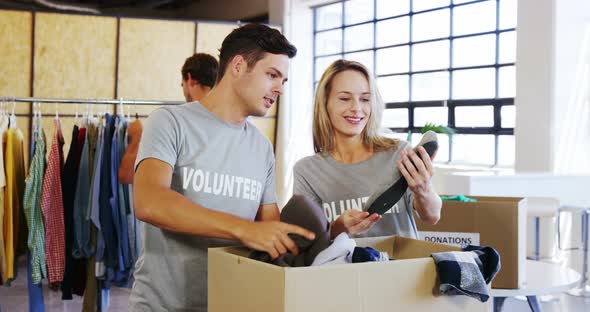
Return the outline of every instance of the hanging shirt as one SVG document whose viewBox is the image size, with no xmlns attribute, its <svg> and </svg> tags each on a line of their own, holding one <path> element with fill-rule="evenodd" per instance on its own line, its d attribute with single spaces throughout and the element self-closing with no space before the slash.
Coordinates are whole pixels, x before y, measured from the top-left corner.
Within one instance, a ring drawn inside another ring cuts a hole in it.
<svg viewBox="0 0 590 312">
<path fill-rule="evenodd" d="M 116 159 L 113 163 L 113 171 L 111 173 L 116 181 L 118 204 L 120 229 L 119 242 L 122 261 L 122 265 L 119 269 L 125 275 L 122 281 L 128 281 L 128 274 L 131 267 L 129 244 L 129 238 L 127 216 L 128 211 L 127 202 L 128 204 L 127 197 L 128 195 L 127 190 L 118 180 L 119 165 L 123 156 L 125 146 L 124 145 L 125 132 L 127 127 L 126 122 L 122 117 L 116 129 L 117 137 L 116 135 L 117 143 L 113 145 L 113 154 L 116 155 Z"/>
<path fill-rule="evenodd" d="M 4 145 L 0 144 L 0 284 L 4 284 L 6 282 L 7 272 L 6 251 L 6 245 L 4 237 L 5 222 L 4 215 L 4 190 L 6 183 L 4 165 L 4 153 L 3 146 Z M 4 133 L 7 129 L 8 124 L 8 120 L 5 116 L 0 119 L 0 137 L 2 137 Z"/>
<path fill-rule="evenodd" d="M 74 202 L 74 241 L 72 253 L 75 258 L 89 258 L 92 254 L 93 251 L 90 244 L 90 220 L 86 217 L 86 213 L 89 200 L 90 188 L 89 155 L 89 151 L 88 132 L 84 132 L 86 136 L 83 144 L 81 158 L 80 158 L 77 183 L 75 189 L 76 196 Z"/>
<path fill-rule="evenodd" d="M 96 240 L 95 258 L 96 262 L 95 271 L 95 276 L 98 277 L 103 276 L 105 271 L 103 257 L 104 259 L 104 240 L 102 232 L 102 227 L 100 221 L 100 195 L 101 177 L 102 165 L 103 143 L 104 128 L 101 124 L 99 128 L 94 159 L 94 175 L 91 184 L 91 190 L 92 192 L 90 204 L 91 216 L 91 220 L 96 228 Z"/>
<path fill-rule="evenodd" d="M 35 152 L 31 161 L 28 178 L 26 180 L 26 186 L 24 196 L 24 209 L 29 230 L 28 237 L 28 244 L 30 255 L 32 283 L 39 284 L 42 278 L 47 277 L 45 252 L 45 229 L 41 207 L 42 189 L 46 163 L 45 158 L 46 153 L 45 140 L 45 132 L 41 129 L 36 137 L 35 144 Z"/>
<path fill-rule="evenodd" d="M 63 165 L 63 146 L 64 142 L 59 119 L 55 119 L 55 133 L 53 139 L 46 172 L 43 183 L 42 198 L 42 207 L 46 228 L 46 258 L 48 269 L 48 279 L 50 283 L 61 282 L 63 279 L 65 267 L 65 240 L 64 213 L 61 182 L 61 173 Z"/>
<path fill-rule="evenodd" d="M 134 175 L 134 165 L 137 155 L 139 148 L 139 144 L 143 128 L 141 121 L 137 119 L 129 124 L 126 137 L 127 136 L 129 144 L 126 148 L 120 164 L 118 175 L 120 183 L 125 184 L 132 184 Z"/>
<path fill-rule="evenodd" d="M 24 138 L 22 132 L 16 128 L 9 128 L 4 134 L 3 139 L 5 146 L 5 157 L 6 185 L 4 195 L 5 212 L 4 219 L 7 226 L 4 230 L 6 247 L 5 249 L 7 272 L 4 278 L 9 279 L 14 279 L 15 275 L 15 257 L 24 253 L 26 249 L 26 239 L 28 231 L 22 207 L 22 200 L 24 192 L 25 172 L 24 168 L 23 147 Z"/>
<path fill-rule="evenodd" d="M 94 174 L 95 166 L 94 157 L 98 140 L 99 129 L 98 120 L 94 118 L 90 118 L 87 137 L 89 149 L 89 177 L 90 181 L 88 202 L 85 211 L 85 219 L 89 221 L 91 246 L 93 255 L 88 260 L 87 265 L 86 285 L 83 300 L 82 312 L 92 312 L 96 311 L 97 303 L 97 281 L 95 271 L 96 269 L 94 253 L 96 249 L 97 239 L 97 231 L 91 219 L 91 213 L 93 197 Z"/>
<path fill-rule="evenodd" d="M 72 248 L 74 236 L 73 205 L 73 201 L 75 196 L 76 174 L 77 170 L 76 165 L 76 157 L 79 128 L 76 124 L 72 130 L 72 134 L 69 151 L 61 174 L 62 193 L 63 199 L 65 238 L 65 268 L 63 280 L 61 284 L 62 296 L 62 300 L 69 300 L 73 299 L 72 294 L 72 283 L 74 276 L 74 260 L 72 256 Z"/>
</svg>

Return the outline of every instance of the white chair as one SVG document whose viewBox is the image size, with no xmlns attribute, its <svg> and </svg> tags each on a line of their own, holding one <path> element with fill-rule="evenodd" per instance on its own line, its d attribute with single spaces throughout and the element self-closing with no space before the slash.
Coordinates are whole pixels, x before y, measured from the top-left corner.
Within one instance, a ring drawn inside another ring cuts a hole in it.
<svg viewBox="0 0 590 312">
<path fill-rule="evenodd" d="M 557 199 L 549 197 L 527 197 L 527 258 L 533 260 L 554 260 L 557 248 L 558 228 L 558 213 L 561 202 Z"/>
<path fill-rule="evenodd" d="M 583 259 L 582 266 L 582 279 L 578 287 L 567 292 L 573 296 L 586 297 L 590 297 L 590 285 L 588 285 L 589 277 L 588 259 L 589 239 L 590 207 L 568 206 L 564 206 L 559 209 L 560 213 L 569 213 L 581 215 L 581 235 L 582 247 L 565 249 L 560 246 L 560 250 L 571 250 L 582 249 L 582 255 Z M 558 235 L 561 235 L 562 231 L 558 228 Z M 557 241 L 561 242 L 561 238 L 559 236 Z"/>
</svg>

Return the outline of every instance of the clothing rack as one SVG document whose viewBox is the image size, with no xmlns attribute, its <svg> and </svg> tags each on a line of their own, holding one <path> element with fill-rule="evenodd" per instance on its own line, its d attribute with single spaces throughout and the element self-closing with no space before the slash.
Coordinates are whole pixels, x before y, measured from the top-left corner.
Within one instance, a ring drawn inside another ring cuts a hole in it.
<svg viewBox="0 0 590 312">
<path fill-rule="evenodd" d="M 182 104 L 185 102 L 179 101 L 160 101 L 138 100 L 126 100 L 122 99 L 118 100 L 114 99 L 70 99 L 48 98 L 24 97 L 0 97 L 1 102 L 25 102 L 48 103 L 75 104 L 112 104 L 116 105 L 120 104 L 127 105 L 175 105 Z"/>
<path fill-rule="evenodd" d="M 186 103 L 181 101 L 154 101 L 146 100 L 102 99 L 74 99 L 52 98 L 22 97 L 16 97 L 0 96 L 0 103 L 48 103 L 57 104 L 55 103 L 64 104 L 108 104 L 125 106 L 126 105 L 152 105 L 156 106 L 167 105 L 177 105 Z M 20 113 L 13 114 L 18 117 L 33 117 L 33 104 L 31 104 L 31 113 L 26 114 Z M 77 115 L 69 114 L 60 114 L 60 116 L 67 117 L 74 117 Z M 147 115 L 136 115 L 136 117 L 147 117 Z"/>
</svg>

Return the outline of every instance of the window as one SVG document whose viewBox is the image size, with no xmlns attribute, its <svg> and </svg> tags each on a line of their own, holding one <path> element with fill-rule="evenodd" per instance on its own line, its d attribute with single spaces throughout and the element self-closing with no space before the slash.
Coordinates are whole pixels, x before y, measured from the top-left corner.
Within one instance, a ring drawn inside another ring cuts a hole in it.
<svg viewBox="0 0 590 312">
<path fill-rule="evenodd" d="M 514 111 L 517 0 L 350 0 L 314 7 L 314 73 L 314 87 L 325 69 L 334 60 L 342 58 L 361 62 L 375 73 L 378 87 L 386 104 L 382 126 L 392 129 L 395 137 L 418 141 L 420 128 L 427 123 L 447 125 L 457 132 L 450 140 L 447 136 L 441 135 L 441 148 L 435 161 L 456 164 L 470 164 L 496 166 L 514 166 Z"/>
</svg>

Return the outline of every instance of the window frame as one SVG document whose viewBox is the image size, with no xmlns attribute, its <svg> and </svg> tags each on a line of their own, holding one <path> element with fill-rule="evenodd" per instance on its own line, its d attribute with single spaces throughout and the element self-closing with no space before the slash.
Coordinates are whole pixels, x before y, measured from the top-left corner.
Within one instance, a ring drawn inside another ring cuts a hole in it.
<svg viewBox="0 0 590 312">
<path fill-rule="evenodd" d="M 514 128 L 502 128 L 501 110 L 503 106 L 514 106 L 514 97 L 499 98 L 499 70 L 503 67 L 516 66 L 516 62 L 499 63 L 500 49 L 500 33 L 516 32 L 516 27 L 512 28 L 500 29 L 500 2 L 505 0 L 477 0 L 456 4 L 452 3 L 448 5 L 413 12 L 413 0 L 408 0 L 410 4 L 410 11 L 406 14 L 377 18 L 377 0 L 373 0 L 373 19 L 353 24 L 345 24 L 346 9 L 345 0 L 340 0 L 312 7 L 313 12 L 313 76 L 312 83 L 314 91 L 320 78 L 316 76 L 316 63 L 319 58 L 338 56 L 342 58 L 347 54 L 372 51 L 373 63 L 371 70 L 376 74 L 377 60 L 377 51 L 390 48 L 409 46 L 409 72 L 375 75 L 376 78 L 395 76 L 408 76 L 409 100 L 404 102 L 385 102 L 385 109 L 408 109 L 408 127 L 390 127 L 391 131 L 404 133 L 410 132 L 418 133 L 421 128 L 414 125 L 414 112 L 416 108 L 433 107 L 447 107 L 448 122 L 447 126 L 453 128 L 456 134 L 485 135 L 494 135 L 495 139 L 494 150 L 494 163 L 491 167 L 498 167 L 499 153 L 499 135 L 514 135 Z M 472 69 L 485 69 L 493 67 L 495 74 L 494 98 L 466 99 L 453 99 L 453 72 Z M 495 57 L 494 64 L 460 67 L 453 67 L 454 40 L 480 36 L 484 35 L 495 35 Z M 496 21 L 494 30 L 454 36 L 453 31 L 454 9 L 460 7 L 491 1 L 495 2 L 495 17 Z M 431 70 L 412 71 L 413 45 L 440 41 L 449 39 L 449 67 Z M 432 73 L 441 73 L 449 73 L 449 98 L 444 100 L 418 101 L 412 101 L 412 77 L 417 74 Z M 414 15 L 449 9 L 449 36 L 417 41 L 413 41 Z M 377 47 L 377 22 L 397 19 L 409 16 L 409 42 Z M 455 127 L 455 108 L 467 106 L 493 106 L 493 127 Z M 373 47 L 345 52 L 345 29 L 366 24 L 373 24 Z M 316 34 L 341 29 L 341 45 L 339 53 L 321 54 L 316 54 Z M 342 7 L 340 26 L 318 30 L 318 9 L 340 3 Z M 449 142 L 449 152 L 447 164 L 456 164 L 453 160 L 453 147 L 452 138 Z M 472 165 L 482 165 L 477 163 L 468 163 Z"/>
</svg>

